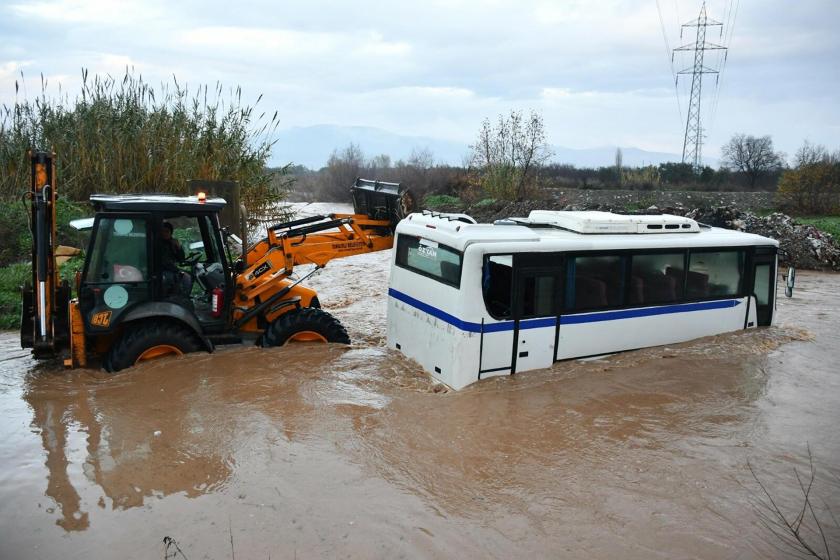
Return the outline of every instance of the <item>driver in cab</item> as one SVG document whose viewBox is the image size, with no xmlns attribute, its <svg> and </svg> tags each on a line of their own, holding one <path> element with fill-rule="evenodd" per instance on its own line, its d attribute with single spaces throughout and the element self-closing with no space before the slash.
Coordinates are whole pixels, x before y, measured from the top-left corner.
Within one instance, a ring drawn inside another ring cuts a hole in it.
<svg viewBox="0 0 840 560">
<path fill-rule="evenodd" d="M 192 281 L 190 275 L 178 268 L 178 264 L 185 260 L 185 252 L 179 241 L 173 237 L 173 225 L 169 222 L 163 222 L 160 235 L 160 255 L 163 284 L 165 293 L 175 293 L 189 297 L 192 287 Z"/>
</svg>

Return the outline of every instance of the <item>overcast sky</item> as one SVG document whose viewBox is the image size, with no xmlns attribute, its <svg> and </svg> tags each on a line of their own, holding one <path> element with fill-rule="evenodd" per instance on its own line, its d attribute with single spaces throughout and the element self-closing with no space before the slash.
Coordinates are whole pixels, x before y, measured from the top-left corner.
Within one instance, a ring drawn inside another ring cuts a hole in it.
<svg viewBox="0 0 840 560">
<path fill-rule="evenodd" d="M 575 148 L 618 145 L 681 153 L 688 81 L 678 104 L 656 0 L 552 1 L 469 1 L 416 2 L 356 0 L 349 2 L 206 1 L 0 0 L 0 103 L 14 102 L 14 82 L 23 70 L 30 97 L 40 89 L 40 73 L 48 77 L 51 90 L 77 91 L 83 66 L 93 73 L 122 74 L 127 64 L 155 84 L 175 73 L 180 82 L 241 85 L 246 100 L 265 94 L 260 106 L 267 111 L 278 110 L 283 127 L 329 124 L 374 126 L 398 133 L 472 142 L 482 119 L 515 108 L 542 112 L 550 143 Z M 734 133 L 771 134 L 778 148 L 792 155 L 805 138 L 840 149 L 840 0 L 743 0 L 708 0 L 710 16 L 729 23 L 731 51 L 722 77 L 714 114 L 715 77 L 704 80 L 703 116 L 707 135 L 705 154 L 717 158 L 720 146 Z M 669 46 L 679 46 L 679 24 L 697 16 L 699 1 L 659 0 Z M 717 30 L 710 31 L 709 40 L 720 41 Z M 691 61 L 677 58 L 677 70 Z"/>
</svg>

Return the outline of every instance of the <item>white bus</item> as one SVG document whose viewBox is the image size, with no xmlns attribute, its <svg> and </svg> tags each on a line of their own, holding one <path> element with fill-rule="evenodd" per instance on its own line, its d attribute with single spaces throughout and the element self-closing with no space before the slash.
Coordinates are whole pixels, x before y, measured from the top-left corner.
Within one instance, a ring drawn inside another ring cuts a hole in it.
<svg viewBox="0 0 840 560">
<path fill-rule="evenodd" d="M 410 215 L 398 224 L 388 297 L 388 345 L 415 360 L 437 380 L 456 390 L 485 378 L 552 366 L 553 362 L 691 340 L 700 337 L 771 324 L 775 303 L 778 242 L 761 236 L 706 226 L 684 217 L 668 215 L 622 215 L 604 212 L 568 212 L 532 211 L 528 218 L 513 218 L 490 224 L 476 224 L 469 216 L 423 212 Z"/>
</svg>

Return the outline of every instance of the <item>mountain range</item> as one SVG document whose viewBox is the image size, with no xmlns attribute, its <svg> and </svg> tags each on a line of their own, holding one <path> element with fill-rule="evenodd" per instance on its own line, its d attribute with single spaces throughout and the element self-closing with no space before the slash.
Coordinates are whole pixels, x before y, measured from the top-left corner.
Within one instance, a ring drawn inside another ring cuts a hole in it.
<svg viewBox="0 0 840 560">
<path fill-rule="evenodd" d="M 379 128 L 362 126 L 321 125 L 288 128 L 279 130 L 270 165 L 283 165 L 290 163 L 316 169 L 323 168 L 333 151 L 345 148 L 351 143 L 358 145 L 367 158 L 386 153 L 393 161 L 408 160 L 414 150 L 430 150 L 437 164 L 462 165 L 469 154 L 469 146 L 465 143 L 428 137 L 397 134 Z M 607 146 L 592 148 L 574 148 L 552 145 L 552 162 L 574 165 L 578 167 L 597 167 L 614 165 L 616 146 Z M 622 146 L 623 164 L 630 167 L 681 161 L 680 154 L 657 152 Z M 706 157 L 706 165 L 717 166 L 717 161 Z"/>
</svg>

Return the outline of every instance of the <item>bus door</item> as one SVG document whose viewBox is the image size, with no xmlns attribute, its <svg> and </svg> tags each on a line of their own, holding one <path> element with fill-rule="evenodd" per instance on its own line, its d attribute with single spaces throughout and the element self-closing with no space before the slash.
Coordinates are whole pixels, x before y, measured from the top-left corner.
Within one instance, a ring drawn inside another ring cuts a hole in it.
<svg viewBox="0 0 840 560">
<path fill-rule="evenodd" d="M 516 271 L 514 283 L 514 330 L 512 360 L 512 372 L 548 367 L 553 363 L 556 352 L 558 317 L 562 294 L 562 277 L 559 257 L 545 253 L 516 255 Z"/>
<path fill-rule="evenodd" d="M 756 251 L 753 260 L 752 276 L 753 280 L 752 294 L 756 305 L 756 315 L 758 326 L 766 326 L 771 324 L 775 302 L 776 283 L 776 254 L 775 249 L 758 247 Z"/>
<path fill-rule="evenodd" d="M 497 322 L 482 321 L 480 329 L 481 343 L 480 341 L 479 379 L 500 375 L 508 375 L 512 373 L 512 350 L 514 343 L 514 328 L 512 299 L 513 285 L 513 255 L 487 255 L 484 259 L 482 273 L 482 290 L 484 302 L 488 312 Z"/>
</svg>

